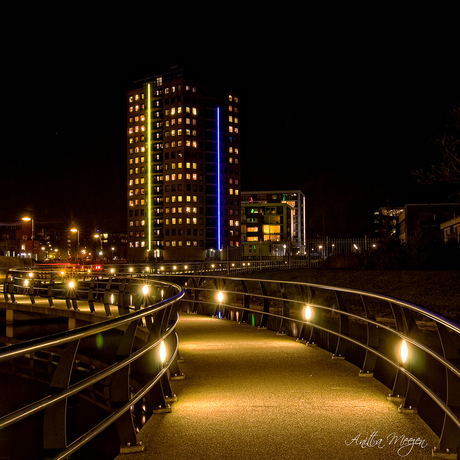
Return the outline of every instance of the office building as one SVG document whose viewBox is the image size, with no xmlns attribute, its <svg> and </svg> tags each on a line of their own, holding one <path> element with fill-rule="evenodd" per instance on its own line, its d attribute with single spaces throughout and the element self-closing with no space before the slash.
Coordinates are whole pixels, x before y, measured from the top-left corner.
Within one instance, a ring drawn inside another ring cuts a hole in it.
<svg viewBox="0 0 460 460">
<path fill-rule="evenodd" d="M 305 196 L 303 192 L 299 190 L 282 190 L 280 191 L 245 191 L 241 193 L 241 197 L 242 203 L 251 203 L 255 204 L 259 203 L 263 204 L 268 203 L 287 203 L 293 208 L 292 227 L 292 233 L 290 239 L 291 250 L 293 254 L 305 254 L 306 230 L 306 219 Z"/>
<path fill-rule="evenodd" d="M 241 226 L 242 240 L 242 255 L 246 257 L 273 256 L 284 256 L 293 252 L 292 244 L 293 216 L 294 209 L 292 205 L 286 202 L 280 203 L 256 203 L 246 202 L 242 204 L 242 222 Z"/>
<path fill-rule="evenodd" d="M 162 260 L 181 261 L 202 260 L 208 257 L 217 257 L 224 248 L 240 247 L 240 126 L 239 97 L 233 93 L 215 89 L 200 79 L 195 79 L 181 69 L 174 70 L 137 82 L 136 87 L 127 93 L 128 227 L 128 260 Z"/>
</svg>

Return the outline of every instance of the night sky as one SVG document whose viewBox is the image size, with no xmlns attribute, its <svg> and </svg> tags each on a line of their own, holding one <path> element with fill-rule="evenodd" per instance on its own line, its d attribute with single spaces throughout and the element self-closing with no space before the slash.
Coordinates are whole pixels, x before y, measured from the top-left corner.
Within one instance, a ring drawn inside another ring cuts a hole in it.
<svg viewBox="0 0 460 460">
<path fill-rule="evenodd" d="M 126 190 L 126 92 L 135 80 L 157 74 L 172 66 L 190 66 L 241 95 L 242 190 L 302 189 L 307 196 L 308 229 L 311 235 L 348 236 L 371 234 L 372 212 L 382 206 L 400 206 L 410 203 L 457 199 L 449 187 L 419 185 L 412 172 L 430 166 L 437 150 L 429 141 L 443 130 L 449 110 L 460 97 L 460 36 L 454 12 L 435 8 L 423 10 L 351 7 L 336 9 L 316 6 L 287 11 L 266 7 L 260 12 L 218 7 L 183 10 L 171 7 L 130 9 L 117 7 L 59 12 L 41 4 L 33 10 L 6 12 L 11 31 L 4 44 L 2 79 L 5 118 L 0 171 L 0 221 L 7 222 L 32 212 L 38 221 L 51 221 L 82 228 L 115 231 L 125 230 Z"/>
</svg>

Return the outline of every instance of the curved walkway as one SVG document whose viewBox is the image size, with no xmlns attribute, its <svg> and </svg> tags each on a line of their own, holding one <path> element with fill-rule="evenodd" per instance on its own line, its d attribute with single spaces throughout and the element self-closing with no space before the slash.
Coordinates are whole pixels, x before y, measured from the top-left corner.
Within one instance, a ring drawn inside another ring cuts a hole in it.
<svg viewBox="0 0 460 460">
<path fill-rule="evenodd" d="M 180 365 L 186 379 L 170 382 L 178 400 L 172 406 L 172 413 L 153 415 L 137 437 L 145 446 L 145 452 L 119 455 L 116 460 L 187 459 L 297 459 L 317 460 L 346 459 L 388 459 L 411 458 L 415 460 L 432 458 L 432 448 L 438 444 L 438 438 L 417 415 L 399 413 L 396 405 L 386 400 L 389 390 L 373 378 L 359 377 L 356 366 L 342 360 L 332 360 L 329 352 L 313 347 L 307 347 L 291 338 L 277 335 L 273 332 L 214 318 L 181 313 L 177 330 L 180 342 L 180 355 L 186 360 Z"/>
</svg>

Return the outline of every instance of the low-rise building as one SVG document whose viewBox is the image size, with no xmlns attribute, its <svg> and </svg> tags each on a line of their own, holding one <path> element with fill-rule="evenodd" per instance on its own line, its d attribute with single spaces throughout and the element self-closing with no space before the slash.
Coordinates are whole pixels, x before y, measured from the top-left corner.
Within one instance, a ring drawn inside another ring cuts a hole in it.
<svg viewBox="0 0 460 460">
<path fill-rule="evenodd" d="M 305 196 L 303 192 L 299 190 L 279 190 L 275 191 L 247 191 L 241 192 L 241 201 L 242 205 L 247 204 L 282 204 L 284 203 L 289 204 L 292 209 L 292 227 L 291 238 L 289 243 L 294 254 L 305 254 L 306 230 L 306 217 Z"/>
<path fill-rule="evenodd" d="M 407 204 L 399 216 L 400 239 L 406 242 L 420 234 L 420 232 L 435 232 L 439 231 L 441 224 L 451 219 L 460 214 L 460 203 L 437 203 L 435 204 Z"/>
<path fill-rule="evenodd" d="M 242 203 L 242 222 L 241 220 L 242 255 L 248 257 L 273 256 L 282 256 L 292 252 L 293 207 L 288 203 Z"/>
</svg>

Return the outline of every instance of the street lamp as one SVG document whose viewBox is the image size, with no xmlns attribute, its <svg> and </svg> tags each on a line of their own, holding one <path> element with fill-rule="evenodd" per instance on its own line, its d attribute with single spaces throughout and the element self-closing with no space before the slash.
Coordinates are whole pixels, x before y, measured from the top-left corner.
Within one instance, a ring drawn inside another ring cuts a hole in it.
<svg viewBox="0 0 460 460">
<path fill-rule="evenodd" d="M 35 232 L 34 225 L 34 218 L 32 218 L 28 216 L 25 216 L 21 219 L 24 221 L 31 221 L 31 231 L 32 249 L 32 253 L 31 258 L 34 258 L 35 254 L 34 245 Z"/>
<path fill-rule="evenodd" d="M 102 258 L 103 252 L 102 238 L 101 235 L 99 233 L 95 233 L 93 236 L 94 238 L 99 239 L 100 243 L 101 249 L 99 253 L 99 254 Z"/>
<path fill-rule="evenodd" d="M 79 239 L 79 230 L 76 228 L 72 228 L 69 230 L 73 233 L 77 233 L 77 261 L 78 263 L 79 251 L 80 244 Z"/>
</svg>

